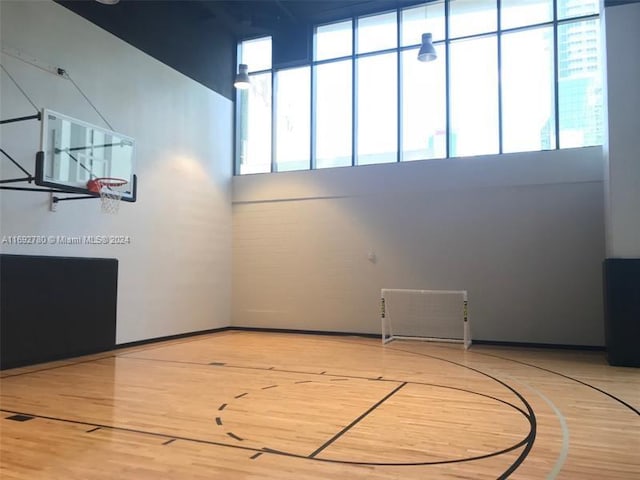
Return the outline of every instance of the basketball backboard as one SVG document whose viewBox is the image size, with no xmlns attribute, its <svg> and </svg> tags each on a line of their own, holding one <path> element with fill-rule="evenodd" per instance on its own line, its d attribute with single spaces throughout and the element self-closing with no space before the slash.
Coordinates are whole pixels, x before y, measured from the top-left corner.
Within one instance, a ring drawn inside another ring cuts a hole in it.
<svg viewBox="0 0 640 480">
<path fill-rule="evenodd" d="M 132 202 L 136 200 L 136 182 L 134 156 L 134 140 L 126 136 L 73 118 L 44 108 L 42 116 L 41 153 L 37 156 L 35 184 L 77 193 L 92 194 L 87 187 L 88 182 L 97 178 L 126 179 L 122 200 Z"/>
</svg>

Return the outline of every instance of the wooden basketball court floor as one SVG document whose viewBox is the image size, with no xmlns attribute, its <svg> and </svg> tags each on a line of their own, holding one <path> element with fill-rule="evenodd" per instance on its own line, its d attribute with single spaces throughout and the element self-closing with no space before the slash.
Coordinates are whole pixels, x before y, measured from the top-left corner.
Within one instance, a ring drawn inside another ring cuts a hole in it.
<svg viewBox="0 0 640 480">
<path fill-rule="evenodd" d="M 396 341 L 384 346 L 372 338 L 227 331 L 19 369 L 4 370 L 0 382 L 0 477 L 4 479 L 410 479 L 640 479 L 640 369 L 608 367 L 602 352 L 474 346 L 467 352 L 457 345 Z"/>
</svg>

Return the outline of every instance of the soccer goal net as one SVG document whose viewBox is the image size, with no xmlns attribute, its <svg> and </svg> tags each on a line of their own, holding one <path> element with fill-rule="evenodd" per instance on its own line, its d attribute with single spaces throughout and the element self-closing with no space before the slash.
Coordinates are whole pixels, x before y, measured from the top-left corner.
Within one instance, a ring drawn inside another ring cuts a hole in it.
<svg viewBox="0 0 640 480">
<path fill-rule="evenodd" d="M 466 349 L 470 347 L 471 343 L 470 325 L 468 315 L 468 304 L 467 291 L 392 289 L 381 289 L 381 298 L 382 343 L 385 344 L 396 339 L 406 339 L 458 343 L 462 343 Z"/>
</svg>

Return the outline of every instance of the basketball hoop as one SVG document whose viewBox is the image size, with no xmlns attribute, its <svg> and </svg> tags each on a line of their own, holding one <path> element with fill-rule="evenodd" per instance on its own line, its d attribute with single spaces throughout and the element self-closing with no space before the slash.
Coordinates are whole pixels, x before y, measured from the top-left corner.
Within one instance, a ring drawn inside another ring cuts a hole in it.
<svg viewBox="0 0 640 480">
<path fill-rule="evenodd" d="M 103 213 L 116 214 L 118 213 L 120 202 L 125 191 L 128 181 L 124 179 L 109 177 L 102 177 L 89 180 L 87 183 L 87 189 L 91 192 L 99 194 L 101 199 L 101 209 Z"/>
</svg>

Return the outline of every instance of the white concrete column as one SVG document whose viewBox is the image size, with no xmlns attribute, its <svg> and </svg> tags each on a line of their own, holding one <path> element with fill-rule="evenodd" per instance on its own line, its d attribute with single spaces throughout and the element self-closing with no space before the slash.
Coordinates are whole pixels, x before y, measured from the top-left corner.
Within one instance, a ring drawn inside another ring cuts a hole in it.
<svg viewBox="0 0 640 480">
<path fill-rule="evenodd" d="M 607 7 L 604 10 L 606 57 L 604 65 L 606 82 L 606 109 L 608 116 L 608 129 L 603 148 L 605 159 L 605 188 L 606 254 L 607 258 L 640 258 L 640 3 L 629 4 Z"/>
</svg>

